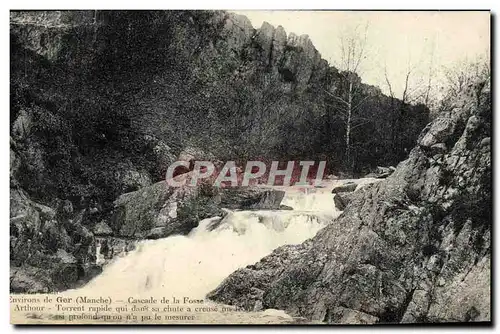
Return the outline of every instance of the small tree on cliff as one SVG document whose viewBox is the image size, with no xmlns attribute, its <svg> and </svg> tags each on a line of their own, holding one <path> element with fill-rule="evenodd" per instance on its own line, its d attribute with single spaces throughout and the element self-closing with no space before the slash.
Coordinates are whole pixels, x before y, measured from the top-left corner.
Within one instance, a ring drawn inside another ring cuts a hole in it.
<svg viewBox="0 0 500 334">
<path fill-rule="evenodd" d="M 339 93 L 326 92 L 337 102 L 332 106 L 337 110 L 345 125 L 345 165 L 348 171 L 352 171 L 354 164 L 353 153 L 352 132 L 354 129 L 367 123 L 367 119 L 359 116 L 355 113 L 364 103 L 366 96 L 363 97 L 361 93 L 361 80 L 358 74 L 362 61 L 366 58 L 366 46 L 368 27 L 368 23 L 363 26 L 358 25 L 353 28 L 347 29 L 342 32 L 339 37 L 340 49 L 340 60 L 337 65 L 339 69 L 341 80 Z"/>
<path fill-rule="evenodd" d="M 404 134 L 402 130 L 402 122 L 404 118 L 404 112 L 407 106 L 404 104 L 408 103 L 411 98 L 411 94 L 409 84 L 412 73 L 414 69 L 411 63 L 411 58 L 409 56 L 407 68 L 404 78 L 403 89 L 401 99 L 398 99 L 395 95 L 391 82 L 388 75 L 387 64 L 385 64 L 384 71 L 384 75 L 390 98 L 390 131 L 390 137 L 391 155 L 396 156 L 401 149 L 401 145 L 402 137 Z"/>
<path fill-rule="evenodd" d="M 479 94 L 484 85 L 488 83 L 491 79 L 491 66 L 489 54 L 482 54 L 473 59 L 464 59 L 453 66 L 444 68 L 444 77 L 441 90 L 441 101 L 438 107 L 437 113 L 450 108 L 458 96 L 472 86 L 477 86 L 476 89 Z"/>
</svg>

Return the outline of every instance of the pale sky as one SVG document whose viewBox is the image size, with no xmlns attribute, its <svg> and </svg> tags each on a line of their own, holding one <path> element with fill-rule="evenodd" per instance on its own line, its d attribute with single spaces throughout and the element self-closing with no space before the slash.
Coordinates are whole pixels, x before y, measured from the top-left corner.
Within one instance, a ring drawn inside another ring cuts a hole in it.
<svg viewBox="0 0 500 334">
<path fill-rule="evenodd" d="M 386 94 L 388 91 L 384 75 L 384 67 L 387 63 L 388 75 L 397 97 L 401 97 L 404 86 L 405 77 L 409 62 L 413 68 L 412 82 L 417 85 L 419 81 L 427 81 L 432 49 L 434 49 L 433 72 L 437 77 L 444 66 L 452 66 L 465 58 L 473 59 L 480 55 L 488 55 L 490 42 L 490 12 L 462 12 L 428 12 L 416 11 L 412 12 L 390 11 L 385 12 L 361 11 L 234 11 L 249 18 L 255 28 L 259 28 L 265 20 L 276 27 L 281 24 L 287 33 L 293 32 L 298 35 L 307 34 L 324 59 L 328 60 L 330 64 L 335 66 L 340 59 L 339 37 L 343 28 L 369 24 L 367 36 L 366 57 L 359 72 L 364 82 L 379 86 Z"/>
</svg>

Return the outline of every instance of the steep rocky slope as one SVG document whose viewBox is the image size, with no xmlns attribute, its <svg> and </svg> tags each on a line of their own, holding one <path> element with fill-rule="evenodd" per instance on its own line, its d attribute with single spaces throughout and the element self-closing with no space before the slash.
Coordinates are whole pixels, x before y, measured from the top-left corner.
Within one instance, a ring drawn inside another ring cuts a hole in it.
<svg viewBox="0 0 500 334">
<path fill-rule="evenodd" d="M 138 210 L 154 220 L 171 194 L 159 186 L 168 165 L 190 148 L 198 154 L 197 159 L 318 159 L 327 159 L 331 170 L 342 167 L 344 128 L 335 111 L 330 94 L 343 94 L 340 72 L 323 60 L 308 37 L 285 32 L 283 28 L 264 24 L 258 29 L 253 28 L 247 18 L 221 11 L 20 11 L 11 13 L 10 157 L 11 219 L 11 287 L 13 291 L 62 290 L 83 283 L 100 271 L 99 257 L 110 258 L 129 248 L 135 239 L 166 236 L 173 232 L 186 233 L 205 214 L 217 212 L 212 200 L 202 196 L 179 212 L 179 216 L 170 227 L 143 220 L 132 223 L 128 209 Z M 360 170 L 379 164 L 392 164 L 403 159 L 427 121 L 428 110 L 422 106 L 411 106 L 398 102 L 398 109 L 391 108 L 392 101 L 377 88 L 362 84 L 359 78 L 360 98 L 365 102 L 360 112 L 372 122 L 352 132 Z M 398 146 L 386 130 L 397 122 Z M 131 201 L 144 193 L 144 203 Z M 374 135 L 367 139 L 362 131 L 368 131 Z"/>
<path fill-rule="evenodd" d="M 469 88 L 448 110 L 423 130 L 416 146 L 405 161 L 399 164 L 395 172 L 384 181 L 370 185 L 355 193 L 350 203 L 340 217 L 322 230 L 313 238 L 299 245 L 282 247 L 255 264 L 239 270 L 227 278 L 209 297 L 213 300 L 242 307 L 248 310 L 267 308 L 283 309 L 291 314 L 332 323 L 487 321 L 491 319 L 491 283 L 490 279 L 491 241 L 491 106 L 489 84 L 483 82 Z"/>
</svg>

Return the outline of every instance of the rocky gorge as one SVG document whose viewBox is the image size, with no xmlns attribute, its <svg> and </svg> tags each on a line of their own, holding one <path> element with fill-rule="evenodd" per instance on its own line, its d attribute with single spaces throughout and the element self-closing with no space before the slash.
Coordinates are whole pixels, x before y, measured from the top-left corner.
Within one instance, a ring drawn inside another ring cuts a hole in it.
<svg viewBox="0 0 500 334">
<path fill-rule="evenodd" d="M 177 223 L 169 223 L 161 204 L 169 198 L 173 207 L 184 197 L 197 198 L 198 189 L 183 195 L 173 192 L 160 184 L 168 165 L 178 158 L 218 159 L 258 157 L 262 159 L 313 157 L 336 157 L 321 136 L 342 136 L 342 130 L 332 132 L 321 128 L 325 124 L 327 94 L 339 89 L 337 71 L 323 60 L 307 36 L 298 36 L 266 23 L 254 30 L 247 18 L 223 11 L 12 11 L 11 16 L 11 79 L 10 141 L 11 227 L 12 291 L 60 290 L 88 280 L 100 271 L 100 265 L 96 265 L 97 249 L 108 259 L 131 247 L 134 239 L 157 238 L 179 232 L 186 233 L 210 212 L 218 211 L 208 196 L 183 208 L 179 204 Z M 373 87 L 362 85 L 376 111 L 390 100 Z M 415 121 L 425 118 L 425 109 L 403 106 L 415 110 Z M 408 140 L 418 132 L 418 127 L 409 127 Z"/>
<path fill-rule="evenodd" d="M 10 176 L 10 287 L 11 293 L 44 293 L 79 288 L 101 274 L 107 264 L 133 250 L 143 240 L 190 235 L 205 218 L 252 217 L 258 225 L 270 217 L 266 213 L 252 214 L 255 210 L 288 212 L 286 217 L 315 217 L 283 202 L 285 190 L 260 187 L 217 188 L 210 186 L 171 188 L 164 180 L 167 167 L 174 161 L 275 160 L 326 160 L 329 174 L 367 175 L 374 179 L 360 187 L 355 181 L 325 192 L 332 207 L 344 212 L 337 218 L 328 216 L 328 224 L 304 243 L 281 246 L 255 264 L 236 270 L 207 295 L 210 300 L 252 311 L 275 308 L 297 317 L 329 323 L 368 323 L 482 321 L 490 320 L 491 202 L 491 102 L 489 81 L 478 81 L 466 88 L 431 124 L 427 106 L 410 104 L 384 95 L 378 87 L 367 85 L 356 75 L 362 103 L 359 111 L 368 121 L 352 132 L 354 169 L 345 165 L 344 126 L 335 108 L 335 97 L 346 93 L 342 73 L 323 59 L 307 35 L 298 36 L 267 23 L 255 29 L 246 17 L 223 11 L 15 11 L 11 13 Z"/>
</svg>

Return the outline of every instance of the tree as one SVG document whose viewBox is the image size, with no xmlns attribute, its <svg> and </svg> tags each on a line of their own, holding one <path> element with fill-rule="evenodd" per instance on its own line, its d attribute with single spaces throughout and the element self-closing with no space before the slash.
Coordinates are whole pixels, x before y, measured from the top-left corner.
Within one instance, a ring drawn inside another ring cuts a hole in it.
<svg viewBox="0 0 500 334">
<path fill-rule="evenodd" d="M 405 101 L 409 103 L 417 104 L 420 103 L 430 108 L 434 107 L 435 99 L 432 98 L 432 91 L 434 86 L 435 76 L 436 75 L 434 63 L 436 43 L 435 38 L 433 38 L 428 45 L 430 49 L 424 48 L 419 63 L 423 63 L 428 62 L 428 65 L 424 71 L 424 66 L 420 66 L 420 75 L 417 75 L 417 81 L 412 81 L 412 88 L 411 92 Z M 408 81 L 407 79 L 405 90 L 408 88 Z M 427 74 L 423 74 L 426 70 Z"/>
<path fill-rule="evenodd" d="M 351 29 L 344 30 L 339 37 L 341 55 L 338 65 L 342 81 L 340 94 L 334 94 L 328 91 L 326 92 L 338 102 L 334 106 L 340 114 L 345 125 L 345 165 L 350 172 L 353 168 L 354 162 L 352 155 L 353 146 L 352 140 L 352 130 L 367 123 L 367 119 L 355 115 L 355 113 L 362 105 L 367 97 L 360 94 L 361 80 L 358 74 L 359 69 L 362 62 L 366 57 L 366 47 L 368 27 L 368 22 L 364 26 L 358 25 Z"/>
<path fill-rule="evenodd" d="M 386 137 L 390 142 L 386 145 L 391 148 L 389 151 L 392 156 L 387 158 L 396 160 L 408 151 L 409 147 L 413 147 L 413 140 L 417 136 L 422 124 L 426 124 L 428 120 L 428 110 L 425 105 L 430 99 L 430 94 L 434 78 L 433 65 L 434 44 L 432 44 L 430 52 L 424 51 L 417 62 L 412 62 L 412 56 L 409 51 L 408 56 L 406 70 L 400 74 L 400 78 L 399 82 L 390 81 L 386 63 L 384 67 L 384 75 L 385 81 L 390 97 L 390 103 L 388 121 L 390 125 L 388 131 L 390 135 Z M 429 63 L 428 74 L 425 62 L 428 58 Z M 400 92 L 399 98 L 396 97 L 395 89 Z"/>
<path fill-rule="evenodd" d="M 392 157 L 396 157 L 401 149 L 402 139 L 404 135 L 403 130 L 401 127 L 401 122 L 408 98 L 409 94 L 409 82 L 412 71 L 411 61 L 408 61 L 407 70 L 404 77 L 404 84 L 401 99 L 398 99 L 395 95 L 394 89 L 388 74 L 386 63 L 384 67 L 384 76 L 390 97 L 390 103 L 388 121 L 390 125 L 387 147 L 390 147 L 390 153 Z"/>
<path fill-rule="evenodd" d="M 438 112 L 443 109 L 446 110 L 458 96 L 472 85 L 480 83 L 488 83 L 491 79 L 491 67 L 490 60 L 488 55 L 477 56 L 477 59 L 473 60 L 466 59 L 451 67 L 444 68 L 444 72 L 445 80 L 442 94 L 443 96 Z"/>
<path fill-rule="evenodd" d="M 432 86 L 432 82 L 434 70 L 434 62 L 435 44 L 435 40 L 433 40 L 432 43 L 430 57 L 428 76 L 428 80 L 425 92 L 424 105 L 428 106 L 429 104 L 430 94 Z"/>
<path fill-rule="evenodd" d="M 403 103 L 416 104 L 423 104 L 428 106 L 434 102 L 432 96 L 435 83 L 436 70 L 435 67 L 435 49 L 436 47 L 435 38 L 431 38 L 426 44 L 416 62 L 412 62 L 412 55 L 409 50 L 407 62 L 407 67 L 401 82 L 390 82 L 387 69 L 387 64 L 385 64 L 384 71 L 386 85 L 392 98 L 395 98 L 395 89 L 402 92 L 399 97 Z"/>
</svg>

